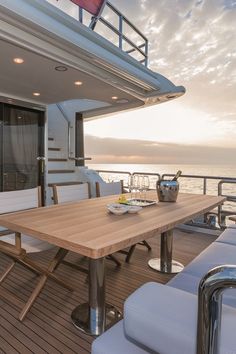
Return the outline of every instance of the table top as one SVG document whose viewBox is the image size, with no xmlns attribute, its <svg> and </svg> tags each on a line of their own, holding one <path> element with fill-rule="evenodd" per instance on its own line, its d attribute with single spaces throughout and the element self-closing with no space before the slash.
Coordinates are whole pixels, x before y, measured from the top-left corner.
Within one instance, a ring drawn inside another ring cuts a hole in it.
<svg viewBox="0 0 236 354">
<path fill-rule="evenodd" d="M 105 256 L 166 231 L 171 229 L 177 225 L 189 220 L 195 216 L 203 214 L 226 201 L 224 197 L 211 196 L 207 195 L 185 194 L 180 193 L 176 203 L 164 202 L 160 202 L 155 205 L 144 207 L 139 213 L 135 214 L 113 215 L 107 211 L 106 204 L 117 202 L 118 196 L 111 196 L 84 200 L 74 203 L 66 203 L 58 205 L 54 205 L 0 216 L 0 225 L 50 243 L 55 245 L 95 259 Z M 155 191 L 149 191 L 146 198 L 156 200 L 157 196 Z"/>
</svg>

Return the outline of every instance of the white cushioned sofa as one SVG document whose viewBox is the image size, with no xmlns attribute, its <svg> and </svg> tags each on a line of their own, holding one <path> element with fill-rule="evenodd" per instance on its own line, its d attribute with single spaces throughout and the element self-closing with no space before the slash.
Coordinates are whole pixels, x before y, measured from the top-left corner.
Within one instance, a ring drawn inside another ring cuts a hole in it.
<svg viewBox="0 0 236 354">
<path fill-rule="evenodd" d="M 236 225 L 231 225 L 215 241 L 199 255 L 180 273 L 165 285 L 153 282 L 145 284 L 134 292 L 125 302 L 124 307 L 124 319 L 116 324 L 93 342 L 92 349 L 92 354 L 142 354 L 147 353 L 170 354 L 196 354 L 197 317 L 198 299 L 198 290 L 199 282 L 206 273 L 214 267 L 226 264 L 236 265 Z M 222 321 L 220 347 L 219 354 L 232 354 L 236 353 L 236 337 L 235 333 L 236 325 L 236 289 L 227 289 L 224 293 L 223 298 Z"/>
</svg>

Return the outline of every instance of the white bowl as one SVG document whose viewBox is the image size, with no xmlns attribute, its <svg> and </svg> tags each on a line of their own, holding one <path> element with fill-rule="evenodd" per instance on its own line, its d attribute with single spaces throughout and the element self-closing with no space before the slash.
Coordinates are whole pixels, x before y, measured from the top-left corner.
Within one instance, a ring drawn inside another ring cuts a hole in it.
<svg viewBox="0 0 236 354">
<path fill-rule="evenodd" d="M 115 203 L 113 204 L 109 204 L 107 205 L 107 209 L 112 213 L 116 215 L 121 215 L 127 213 L 129 209 L 129 207 L 125 205 L 117 204 L 119 203 Z"/>
<path fill-rule="evenodd" d="M 128 213 L 133 214 L 138 212 L 143 208 L 140 206 L 129 206 Z"/>
</svg>

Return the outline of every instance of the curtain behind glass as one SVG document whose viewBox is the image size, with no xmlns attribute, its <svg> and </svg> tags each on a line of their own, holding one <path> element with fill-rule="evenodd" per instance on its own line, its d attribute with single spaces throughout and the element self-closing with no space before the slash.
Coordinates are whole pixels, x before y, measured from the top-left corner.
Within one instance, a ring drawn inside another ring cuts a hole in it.
<svg viewBox="0 0 236 354">
<path fill-rule="evenodd" d="M 3 152 L 4 166 L 4 190 L 11 190 L 32 188 L 38 186 L 38 163 L 37 159 L 38 153 L 38 129 L 39 113 L 37 112 L 10 107 L 6 110 L 4 129 L 3 138 L 4 154 Z"/>
</svg>

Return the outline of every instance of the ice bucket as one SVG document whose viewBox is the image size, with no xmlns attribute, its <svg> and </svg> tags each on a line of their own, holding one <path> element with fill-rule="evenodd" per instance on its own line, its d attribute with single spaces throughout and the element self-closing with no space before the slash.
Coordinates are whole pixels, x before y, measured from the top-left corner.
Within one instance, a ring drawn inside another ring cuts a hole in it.
<svg viewBox="0 0 236 354">
<path fill-rule="evenodd" d="M 158 180 L 156 184 L 156 186 L 158 198 L 160 202 L 176 202 L 179 190 L 179 185 L 178 181 L 172 180 Z"/>
</svg>

